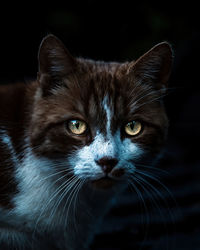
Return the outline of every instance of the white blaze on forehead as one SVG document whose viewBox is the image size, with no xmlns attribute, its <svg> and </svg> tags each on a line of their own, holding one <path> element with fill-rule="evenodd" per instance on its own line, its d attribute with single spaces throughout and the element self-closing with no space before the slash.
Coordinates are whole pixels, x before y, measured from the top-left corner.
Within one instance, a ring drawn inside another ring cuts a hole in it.
<svg viewBox="0 0 200 250">
<path fill-rule="evenodd" d="M 84 151 L 84 153 L 86 156 L 91 154 L 94 159 L 97 160 L 106 156 L 114 157 L 116 155 L 116 151 L 115 144 L 110 140 L 106 140 L 104 136 L 102 134 L 98 133 L 94 139 L 93 144 L 92 142 L 89 146 L 85 146 L 82 150 Z"/>
<path fill-rule="evenodd" d="M 111 135 L 111 122 L 112 110 L 110 106 L 109 105 L 109 101 L 108 96 L 106 96 L 103 101 L 102 104 L 103 107 L 106 113 L 107 122 L 106 129 L 107 135 Z"/>
</svg>

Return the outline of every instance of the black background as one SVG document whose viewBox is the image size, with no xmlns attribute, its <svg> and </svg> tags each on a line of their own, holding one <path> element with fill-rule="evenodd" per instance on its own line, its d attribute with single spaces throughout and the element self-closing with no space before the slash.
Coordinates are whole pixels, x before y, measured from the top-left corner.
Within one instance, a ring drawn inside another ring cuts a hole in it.
<svg viewBox="0 0 200 250">
<path fill-rule="evenodd" d="M 162 203 L 162 199 L 157 201 L 163 215 L 149 204 L 149 198 L 144 195 L 150 216 L 149 229 L 145 229 L 142 223 L 138 218 L 142 212 L 138 204 L 139 200 L 133 195 L 133 199 L 130 203 L 130 196 L 123 197 L 106 218 L 99 233 L 92 245 L 92 249 L 174 249 L 189 249 L 193 250 L 200 249 L 200 162 L 199 157 L 200 129 L 200 116 L 199 65 L 200 52 L 199 5 L 184 0 L 178 5 L 165 1 L 160 1 L 159 4 L 148 1 L 79 1 L 73 1 L 62 4 L 58 2 L 49 3 L 45 6 L 27 1 L 22 5 L 14 6 L 11 2 L 8 7 L 1 6 L 0 21 L 0 83 L 14 82 L 35 79 L 37 71 L 37 55 L 39 44 L 45 35 L 52 33 L 60 38 L 73 55 L 102 60 L 123 61 L 135 59 L 159 42 L 166 41 L 170 42 L 174 50 L 174 62 L 170 85 L 171 89 L 165 99 L 167 110 L 170 120 L 169 138 L 166 147 L 166 153 L 159 167 L 167 170 L 170 174 L 160 179 L 170 190 L 177 202 L 176 207 L 168 196 L 167 192 L 160 187 L 163 197 L 168 203 L 169 209 Z M 174 214 L 174 225 L 171 221 L 168 209 Z M 163 222 L 163 216 L 168 219 Z"/>
</svg>

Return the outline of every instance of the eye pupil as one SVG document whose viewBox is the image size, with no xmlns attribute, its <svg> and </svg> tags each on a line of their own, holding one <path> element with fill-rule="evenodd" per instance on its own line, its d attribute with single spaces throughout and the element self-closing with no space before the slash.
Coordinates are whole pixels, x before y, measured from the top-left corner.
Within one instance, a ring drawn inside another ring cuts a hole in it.
<svg viewBox="0 0 200 250">
<path fill-rule="evenodd" d="M 78 123 L 80 122 L 76 122 L 75 125 L 78 130 L 80 124 Z"/>
<path fill-rule="evenodd" d="M 138 121 L 132 121 L 128 123 L 127 123 L 125 127 L 125 130 L 126 134 L 131 135 L 129 136 L 134 136 L 140 133 L 142 129 L 142 124 Z"/>
<path fill-rule="evenodd" d="M 73 134 L 80 135 L 84 133 L 86 131 L 87 127 L 86 123 L 82 121 L 76 120 L 70 120 L 68 123 L 68 128 Z"/>
<path fill-rule="evenodd" d="M 131 130 L 133 130 L 135 125 L 135 122 L 131 122 L 130 125 Z"/>
</svg>

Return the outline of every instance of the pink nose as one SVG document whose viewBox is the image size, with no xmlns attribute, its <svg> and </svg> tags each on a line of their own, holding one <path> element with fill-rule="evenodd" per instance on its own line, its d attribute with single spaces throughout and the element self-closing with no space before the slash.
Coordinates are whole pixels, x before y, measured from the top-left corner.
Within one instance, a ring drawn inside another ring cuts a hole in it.
<svg viewBox="0 0 200 250">
<path fill-rule="evenodd" d="M 100 165 L 100 166 L 105 173 L 110 173 L 115 166 L 117 165 L 118 161 L 116 158 L 106 157 L 104 157 L 100 159 L 95 162 L 99 165 Z"/>
</svg>

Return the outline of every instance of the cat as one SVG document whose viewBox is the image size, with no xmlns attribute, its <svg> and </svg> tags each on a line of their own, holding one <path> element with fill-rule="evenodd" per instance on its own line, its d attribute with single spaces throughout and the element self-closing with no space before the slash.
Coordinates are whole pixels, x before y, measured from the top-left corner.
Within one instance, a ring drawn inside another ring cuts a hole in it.
<svg viewBox="0 0 200 250">
<path fill-rule="evenodd" d="M 65 250 L 88 249 L 94 235 L 102 218 L 106 213 L 117 195 L 126 189 L 129 183 L 133 181 L 135 174 L 142 164 L 153 164 L 159 156 L 167 135 L 168 121 L 162 98 L 166 92 L 172 64 L 172 50 L 170 44 L 166 42 L 159 43 L 135 61 L 121 63 L 115 62 L 105 62 L 73 57 L 58 38 L 51 34 L 42 39 L 38 54 L 39 68 L 36 81 L 28 83 L 20 83 L 0 86 L 0 243 L 1 249 L 60 249 Z"/>
</svg>

